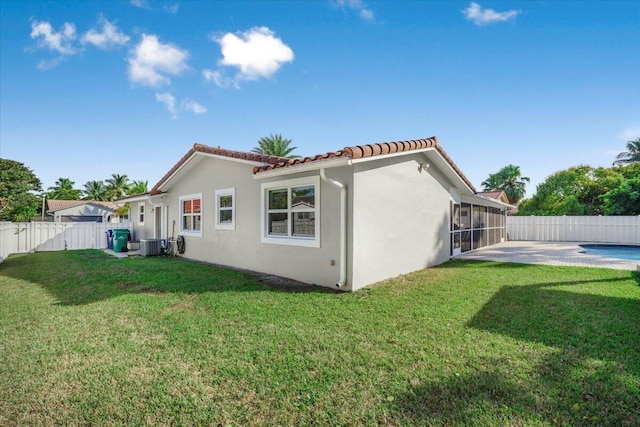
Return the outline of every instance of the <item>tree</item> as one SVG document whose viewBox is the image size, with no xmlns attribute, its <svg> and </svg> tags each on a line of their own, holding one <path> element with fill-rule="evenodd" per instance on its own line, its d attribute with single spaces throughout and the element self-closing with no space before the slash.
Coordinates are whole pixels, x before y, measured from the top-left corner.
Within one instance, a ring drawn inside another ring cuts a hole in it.
<svg viewBox="0 0 640 427">
<path fill-rule="evenodd" d="M 518 215 L 585 215 L 585 205 L 578 200 L 592 181 L 593 167 L 582 165 L 557 172 L 551 176 L 547 177 L 545 181 L 537 186 L 536 192 L 532 198 L 523 201 L 518 208 Z"/>
<path fill-rule="evenodd" d="M 504 167 L 494 174 L 490 174 L 488 178 L 481 184 L 484 191 L 504 190 L 510 203 L 515 204 L 524 197 L 526 183 L 530 182 L 529 177 L 522 177 L 519 166 L 511 165 L 511 164 Z"/>
<path fill-rule="evenodd" d="M 127 195 L 132 195 L 143 194 L 148 192 L 148 181 L 138 181 L 134 180 L 131 184 L 127 192 Z"/>
<path fill-rule="evenodd" d="M 252 149 L 253 153 L 269 155 L 293 159 L 294 158 L 299 158 L 300 156 L 291 153 L 298 148 L 296 147 L 290 147 L 292 140 L 283 138 L 281 134 L 275 134 L 277 135 L 270 134 L 269 136 L 260 138 L 258 142 L 258 146 Z"/>
<path fill-rule="evenodd" d="M 66 200 L 79 200 L 82 193 L 82 191 L 78 189 L 74 189 L 73 187 L 75 183 L 68 178 L 60 178 L 53 184 L 55 185 L 48 188 L 47 198 L 51 199 Z"/>
<path fill-rule="evenodd" d="M 42 185 L 40 180 L 35 176 L 34 172 L 22 163 L 13 160 L 3 159 L 0 158 L 0 221 L 26 221 L 35 216 L 36 216 L 42 199 L 33 192 L 42 192 Z"/>
<path fill-rule="evenodd" d="M 129 189 L 129 179 L 127 175 L 112 174 L 112 177 L 106 180 L 107 186 L 107 198 L 112 201 L 122 197 L 126 195 Z"/>
<path fill-rule="evenodd" d="M 523 200 L 519 206 L 517 215 L 635 215 L 638 209 L 634 204 L 640 206 L 636 193 L 638 184 L 634 181 L 640 177 L 640 162 L 628 165 L 608 168 L 595 168 L 584 165 L 573 167 L 557 172 L 550 176 L 542 183 L 538 185 L 534 196 L 529 199 Z"/>
<path fill-rule="evenodd" d="M 640 162 L 640 138 L 636 138 L 635 140 L 629 141 L 626 145 L 627 151 L 622 152 L 617 155 L 613 165 L 622 165 Z"/>
<path fill-rule="evenodd" d="M 102 180 L 98 181 L 89 181 L 84 184 L 85 189 L 84 190 L 85 199 L 99 201 L 103 201 L 107 200 L 107 188 Z"/>
<path fill-rule="evenodd" d="M 604 203 L 604 211 L 606 215 L 640 215 L 640 177 L 636 178 L 624 179 L 620 186 L 600 196 Z"/>
</svg>

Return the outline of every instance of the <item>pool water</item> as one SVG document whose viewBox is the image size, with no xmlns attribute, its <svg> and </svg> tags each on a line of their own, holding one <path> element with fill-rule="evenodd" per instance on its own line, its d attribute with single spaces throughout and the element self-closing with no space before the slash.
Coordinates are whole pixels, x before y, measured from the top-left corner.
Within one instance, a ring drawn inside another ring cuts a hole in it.
<svg viewBox="0 0 640 427">
<path fill-rule="evenodd" d="M 640 261 L 640 246 L 622 245 L 586 245 L 579 245 L 586 250 L 582 253 L 609 258 L 616 258 L 629 260 Z"/>
</svg>

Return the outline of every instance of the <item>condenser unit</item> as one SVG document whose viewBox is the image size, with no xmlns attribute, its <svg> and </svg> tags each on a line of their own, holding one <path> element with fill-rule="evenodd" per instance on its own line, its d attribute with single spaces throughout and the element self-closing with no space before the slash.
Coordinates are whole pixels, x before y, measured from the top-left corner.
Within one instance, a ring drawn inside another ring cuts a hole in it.
<svg viewBox="0 0 640 427">
<path fill-rule="evenodd" d="M 143 256 L 154 256 L 161 255 L 162 251 L 161 246 L 161 239 L 140 239 L 140 254 Z"/>
</svg>

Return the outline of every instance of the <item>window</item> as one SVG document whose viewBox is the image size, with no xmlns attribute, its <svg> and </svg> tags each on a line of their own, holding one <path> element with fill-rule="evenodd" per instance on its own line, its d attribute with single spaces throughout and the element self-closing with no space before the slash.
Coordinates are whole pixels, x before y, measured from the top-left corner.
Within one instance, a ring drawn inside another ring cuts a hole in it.
<svg viewBox="0 0 640 427">
<path fill-rule="evenodd" d="M 235 230 L 235 188 L 220 190 L 215 191 L 216 201 L 216 221 L 215 228 L 220 229 Z"/>
<path fill-rule="evenodd" d="M 309 177 L 262 184 L 262 191 L 261 202 L 263 215 L 262 222 L 262 242 L 267 243 L 316 247 L 320 247 L 319 230 L 319 177 Z"/>
<path fill-rule="evenodd" d="M 144 225 L 145 219 L 145 206 L 144 202 L 138 204 L 138 219 L 139 225 Z"/>
<path fill-rule="evenodd" d="M 179 198 L 180 204 L 180 214 L 181 218 L 180 231 L 185 234 L 200 236 L 202 235 L 202 194 L 196 194 L 194 195 L 183 196 Z"/>
</svg>

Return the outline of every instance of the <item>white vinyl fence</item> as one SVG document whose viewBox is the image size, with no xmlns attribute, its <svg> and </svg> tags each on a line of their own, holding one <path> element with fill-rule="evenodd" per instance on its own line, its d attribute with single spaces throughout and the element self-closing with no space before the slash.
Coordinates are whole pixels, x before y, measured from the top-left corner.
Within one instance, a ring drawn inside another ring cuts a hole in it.
<svg viewBox="0 0 640 427">
<path fill-rule="evenodd" d="M 132 222 L 114 223 L 80 222 L 28 222 L 22 223 L 0 222 L 0 263 L 9 255 L 16 253 L 27 253 L 37 251 L 51 251 L 81 249 L 99 249 L 107 247 L 107 241 L 106 230 L 111 229 L 127 229 L 132 230 Z"/>
<path fill-rule="evenodd" d="M 530 241 L 558 241 L 591 242 L 622 244 L 640 244 L 640 216 L 507 216 L 507 232 L 509 240 Z"/>
</svg>

